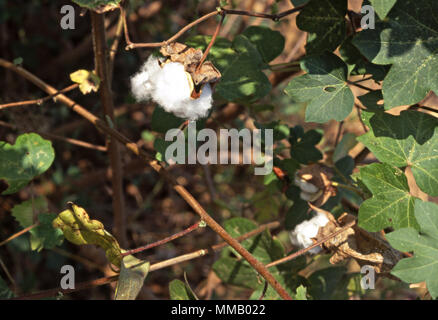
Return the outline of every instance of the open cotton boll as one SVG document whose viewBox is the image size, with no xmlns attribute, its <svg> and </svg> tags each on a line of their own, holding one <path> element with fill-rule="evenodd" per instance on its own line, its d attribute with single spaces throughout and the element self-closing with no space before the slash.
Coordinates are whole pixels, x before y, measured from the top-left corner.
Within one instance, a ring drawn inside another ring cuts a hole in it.
<svg viewBox="0 0 438 320">
<path fill-rule="evenodd" d="M 152 99 L 155 101 L 168 112 L 172 113 L 179 117 L 191 120 L 195 120 L 201 117 L 205 117 L 212 104 L 212 91 L 209 84 L 204 85 L 201 95 L 198 99 L 193 99 L 190 97 L 192 89 L 190 85 L 189 74 L 185 72 L 184 67 L 181 63 L 171 62 L 164 65 L 160 72 L 154 74 L 153 79 L 155 87 L 152 93 Z"/>
<path fill-rule="evenodd" d="M 321 212 L 317 212 L 317 213 L 312 219 L 304 221 L 300 224 L 296 226 L 294 230 L 289 233 L 289 238 L 290 236 L 291 243 L 302 248 L 308 247 L 313 244 L 312 238 L 313 238 L 318 234 L 319 228 L 325 226 L 329 221 L 325 214 Z M 318 253 L 322 250 L 320 246 L 315 247 L 308 251 L 314 254 Z"/>
<path fill-rule="evenodd" d="M 133 94 L 137 101 L 146 101 L 150 99 L 154 88 L 154 84 L 152 80 L 155 74 L 159 72 L 162 69 L 159 65 L 159 60 L 155 57 L 151 55 L 141 68 L 139 72 L 134 75 L 131 79 L 131 89 Z"/>
<path fill-rule="evenodd" d="M 131 78 L 131 86 L 132 92 L 137 101 L 146 101 L 151 99 L 159 104 L 164 110 L 184 119 L 193 120 L 207 116 L 208 111 L 212 105 L 212 90 L 210 84 L 204 84 L 200 97 L 196 99 L 190 98 L 192 90 L 190 75 L 185 70 L 183 64 L 175 62 L 166 63 L 161 67 L 157 58 L 150 56 L 139 72 Z"/>
</svg>

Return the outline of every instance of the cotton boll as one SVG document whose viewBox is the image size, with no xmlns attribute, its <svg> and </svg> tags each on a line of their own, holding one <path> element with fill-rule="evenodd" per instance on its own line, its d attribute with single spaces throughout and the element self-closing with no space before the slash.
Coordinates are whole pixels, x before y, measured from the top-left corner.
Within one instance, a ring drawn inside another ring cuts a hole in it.
<svg viewBox="0 0 438 320">
<path fill-rule="evenodd" d="M 159 72 L 162 69 L 159 65 L 159 60 L 155 57 L 151 55 L 141 68 L 140 71 L 131 78 L 131 89 L 133 94 L 137 101 L 146 101 L 150 99 L 154 88 L 154 84 L 152 80 L 155 74 Z"/>
<path fill-rule="evenodd" d="M 164 110 L 184 119 L 193 120 L 207 116 L 208 112 L 212 105 L 212 88 L 208 83 L 203 86 L 200 97 L 196 99 L 190 98 L 193 88 L 193 83 L 190 74 L 185 71 L 183 64 L 175 62 L 166 63 L 161 67 L 157 58 L 150 56 L 145 64 L 142 66 L 140 71 L 131 78 L 131 86 L 133 94 L 138 101 L 146 101 L 151 99 L 158 103 Z"/>
<path fill-rule="evenodd" d="M 329 220 L 326 215 L 322 212 L 317 212 L 317 214 L 313 217 L 311 221 L 320 227 L 324 227 L 329 221 Z"/>
<path fill-rule="evenodd" d="M 154 81 L 155 87 L 152 93 L 152 98 L 168 112 L 172 113 L 179 117 L 191 120 L 195 120 L 201 117 L 205 117 L 212 104 L 212 91 L 209 84 L 204 85 L 201 95 L 198 99 L 193 99 L 190 97 L 192 89 L 190 85 L 191 78 L 189 74 L 185 72 L 183 64 L 171 62 L 164 65 L 161 71 L 154 74 L 152 81 Z"/>
<path fill-rule="evenodd" d="M 329 221 L 323 212 L 318 212 L 312 219 L 304 221 L 300 224 L 296 226 L 294 230 L 289 234 L 291 243 L 302 248 L 310 247 L 313 243 L 312 239 L 318 234 L 319 228 L 325 226 Z M 318 253 L 322 250 L 320 246 L 310 249 L 309 252 L 314 254 Z"/>
</svg>

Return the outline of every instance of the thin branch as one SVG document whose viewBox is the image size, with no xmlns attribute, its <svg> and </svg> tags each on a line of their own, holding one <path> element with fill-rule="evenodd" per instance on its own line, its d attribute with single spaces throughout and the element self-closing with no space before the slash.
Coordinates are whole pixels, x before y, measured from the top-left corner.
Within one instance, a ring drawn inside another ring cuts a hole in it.
<svg viewBox="0 0 438 320">
<path fill-rule="evenodd" d="M 73 84 L 57 92 L 46 97 L 32 100 L 21 101 L 17 102 L 8 103 L 0 105 L 0 110 L 12 107 L 22 106 L 31 105 L 35 104 L 40 105 L 44 102 L 50 99 L 54 98 L 60 94 L 65 93 L 72 90 L 77 88 L 80 84 Z"/>
<path fill-rule="evenodd" d="M 4 245 L 10 241 L 26 233 L 39 225 L 38 221 L 37 223 L 33 224 L 30 226 L 18 232 L 1 242 L 0 243 L 0 247 Z"/>
<path fill-rule="evenodd" d="M 195 230 L 199 228 L 200 222 L 196 222 L 196 223 L 185 229 L 168 237 L 141 247 L 134 249 L 129 250 L 121 254 L 124 256 L 135 254 L 152 248 L 153 248 L 169 242 L 186 235 Z"/>
<path fill-rule="evenodd" d="M 125 48 L 126 50 L 130 50 L 134 48 L 152 48 L 161 47 L 169 43 L 176 41 L 180 37 L 187 31 L 194 26 L 216 15 L 221 14 L 223 19 L 227 14 L 234 15 L 241 15 L 262 18 L 270 19 L 274 21 L 278 21 L 282 18 L 297 12 L 304 8 L 306 5 L 301 5 L 289 10 L 283 12 L 278 14 L 268 14 L 262 13 L 252 12 L 241 10 L 234 10 L 230 9 L 220 8 L 201 17 L 185 26 L 172 37 L 165 41 L 153 43 L 133 43 L 130 41 L 126 18 L 126 11 L 121 5 L 120 8 L 122 17 L 124 21 L 124 28 L 125 40 L 127 44 Z"/>
<path fill-rule="evenodd" d="M 213 45 L 219 33 L 225 17 L 225 14 L 221 14 L 221 19 L 217 26 L 215 31 L 211 39 L 211 40 L 203 54 L 203 55 L 195 71 L 195 73 L 198 73 L 207 57 L 209 52 Z"/>
<path fill-rule="evenodd" d="M 104 21 L 104 15 L 94 12 L 90 12 L 93 38 L 93 45 L 96 71 L 101 81 L 99 92 L 101 101 L 104 111 L 104 115 L 114 121 L 114 106 L 111 88 L 111 77 L 109 74 L 107 49 L 106 44 L 106 39 Z M 124 204 L 123 185 L 123 176 L 120 152 L 118 143 L 108 135 L 106 140 L 108 149 L 112 174 L 111 178 L 113 194 L 113 200 L 112 202 L 114 218 L 114 224 L 113 231 L 120 244 L 122 247 L 127 245 L 126 230 L 126 221 Z"/>
<path fill-rule="evenodd" d="M 174 177 L 170 176 L 166 170 L 154 159 L 152 155 L 141 149 L 133 142 L 116 130 L 108 126 L 104 121 L 100 119 L 83 107 L 64 95 L 59 95 L 59 101 L 69 107 L 74 111 L 85 118 L 107 134 L 121 143 L 132 152 L 148 162 L 154 170 L 163 175 L 164 178 L 173 185 L 173 189 L 185 200 L 207 225 L 240 254 L 261 276 L 265 278 L 278 294 L 284 299 L 292 299 L 286 291 L 263 264 L 258 260 L 241 245 L 215 221 L 191 194 L 181 185 L 177 181 Z M 0 65 L 13 71 L 22 76 L 50 94 L 56 92 L 56 89 L 47 84 L 37 77 L 26 70 L 17 66 L 12 63 L 0 58 Z"/>
<path fill-rule="evenodd" d="M 126 12 L 124 8 L 120 7 L 124 22 L 124 28 L 125 40 L 127 44 L 125 48 L 126 50 L 130 50 L 134 48 L 146 47 L 147 48 L 154 48 L 161 47 L 167 44 L 175 41 L 187 31 L 194 26 L 216 15 L 220 14 L 220 11 L 218 10 L 211 12 L 203 16 L 189 24 L 184 27 L 172 37 L 165 41 L 160 42 L 156 43 L 133 43 L 130 41 L 126 18 Z"/>
<path fill-rule="evenodd" d="M 100 151 L 105 152 L 107 151 L 107 148 L 104 146 L 95 145 L 87 142 L 71 138 L 64 137 L 62 136 L 44 132 L 40 132 L 36 130 L 32 132 L 35 132 L 45 138 L 53 140 L 58 140 L 75 145 L 81 147 Z M 0 120 L 0 126 L 3 126 L 12 129 L 17 129 L 16 125 L 10 124 Z"/>
<path fill-rule="evenodd" d="M 335 237 L 356 224 L 356 221 L 352 221 L 343 227 L 339 230 L 325 237 L 306 248 L 299 250 L 296 252 L 292 254 L 280 259 L 270 263 L 265 266 L 269 268 L 286 262 L 287 262 L 296 258 L 302 255 L 310 250 Z"/>
<path fill-rule="evenodd" d="M 274 21 L 278 21 L 282 18 L 297 12 L 304 8 L 306 4 L 299 6 L 277 14 L 271 14 L 252 12 L 241 10 L 236 10 L 221 8 L 221 10 L 226 13 L 224 14 L 237 15 L 251 16 L 253 17 L 270 19 Z"/>
<path fill-rule="evenodd" d="M 118 275 L 114 276 L 109 276 L 90 281 L 83 282 L 76 285 L 74 289 L 62 289 L 58 288 L 46 290 L 14 298 L 14 300 L 33 299 L 39 299 L 54 296 L 61 292 L 61 293 L 66 294 L 90 288 L 107 284 L 118 280 Z M 195 259 L 220 250 L 224 248 L 228 245 L 225 241 L 221 243 L 213 246 L 209 249 L 202 249 L 153 264 L 149 267 L 149 272 L 155 271 L 174 265 L 191 260 Z M 276 221 L 262 225 L 255 229 L 247 233 L 236 238 L 235 241 L 242 241 L 266 230 L 280 227 L 280 223 Z"/>
</svg>

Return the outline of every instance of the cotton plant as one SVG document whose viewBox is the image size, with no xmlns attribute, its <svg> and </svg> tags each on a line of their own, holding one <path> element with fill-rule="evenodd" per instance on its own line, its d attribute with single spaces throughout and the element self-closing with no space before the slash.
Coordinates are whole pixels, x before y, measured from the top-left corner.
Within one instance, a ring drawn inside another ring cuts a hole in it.
<svg viewBox="0 0 438 320">
<path fill-rule="evenodd" d="M 324 227 L 329 221 L 326 215 L 322 212 L 316 212 L 315 216 L 309 220 L 306 220 L 296 226 L 294 230 L 289 233 L 289 236 L 292 244 L 301 248 L 306 248 L 310 246 L 314 243 L 312 238 L 315 238 L 318 233 L 320 227 Z M 309 250 L 310 253 L 315 254 L 319 253 L 323 249 L 319 246 L 318 246 Z"/>
<path fill-rule="evenodd" d="M 159 58 L 151 55 L 138 72 L 131 79 L 131 86 L 132 92 L 137 101 L 147 101 L 152 100 L 157 103 L 166 111 L 172 113 L 178 117 L 194 121 L 207 116 L 213 102 L 212 93 L 212 85 L 219 80 L 220 74 L 210 61 L 204 62 L 205 67 L 201 68 L 197 71 L 197 67 L 202 57 L 202 51 L 185 46 L 181 44 L 175 43 L 176 44 L 164 47 L 159 51 L 163 53 L 164 58 Z M 214 73 L 214 77 L 209 75 Z"/>
</svg>

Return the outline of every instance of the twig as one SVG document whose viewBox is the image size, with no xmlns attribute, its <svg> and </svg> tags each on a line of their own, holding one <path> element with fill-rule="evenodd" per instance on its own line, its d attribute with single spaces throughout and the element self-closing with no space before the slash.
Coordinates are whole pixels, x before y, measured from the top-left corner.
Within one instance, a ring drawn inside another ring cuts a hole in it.
<svg viewBox="0 0 438 320">
<path fill-rule="evenodd" d="M 352 221 L 343 227 L 339 230 L 327 236 L 308 247 L 300 250 L 292 254 L 280 259 L 270 263 L 265 266 L 269 268 L 286 262 L 287 262 L 296 258 L 302 255 L 310 250 L 335 237 L 346 230 L 350 228 L 356 224 L 356 221 Z"/>
<path fill-rule="evenodd" d="M 175 178 L 169 175 L 159 163 L 149 154 L 116 130 L 106 125 L 106 123 L 72 100 L 64 95 L 59 95 L 59 101 L 69 107 L 74 111 L 85 118 L 107 134 L 121 143 L 132 152 L 148 162 L 151 167 L 157 172 L 162 174 L 164 178 L 172 184 L 175 191 L 185 200 L 207 225 L 232 247 L 258 272 L 262 275 L 283 299 L 292 299 L 286 291 L 261 262 L 255 258 L 217 223 L 185 188 L 177 182 Z M 37 77 L 26 70 L 17 66 L 12 63 L 0 58 L 0 65 L 17 73 L 47 92 L 50 93 L 56 92 L 56 89 L 47 84 Z"/>
<path fill-rule="evenodd" d="M 127 26 L 126 17 L 126 12 L 124 8 L 120 7 L 121 13 L 123 17 L 124 23 L 124 28 L 125 40 L 127 44 L 125 48 L 126 50 L 130 50 L 134 48 L 138 48 L 142 47 L 151 48 L 161 47 L 167 44 L 175 41 L 187 31 L 194 26 L 216 15 L 220 14 L 220 11 L 218 10 L 211 12 L 203 16 L 189 24 L 184 27 L 172 37 L 165 41 L 160 42 L 156 43 L 133 43 L 130 41 L 129 34 Z"/>
<path fill-rule="evenodd" d="M 40 132 L 36 130 L 32 132 L 35 132 L 45 138 L 54 140 L 58 140 L 72 144 L 77 146 L 95 150 L 106 152 L 107 150 L 105 146 L 101 146 L 92 144 L 87 142 L 75 139 L 65 137 L 58 135 L 53 134 L 44 132 Z M 0 126 L 3 126 L 12 129 L 17 129 L 16 125 L 10 124 L 0 120 Z"/>
<path fill-rule="evenodd" d="M 45 298 L 57 295 L 60 292 L 66 294 L 106 284 L 117 281 L 118 275 L 114 276 L 105 277 L 77 284 L 75 289 L 62 289 L 58 288 L 41 291 L 36 293 L 30 294 L 15 298 L 16 300 L 29 299 L 38 299 Z M 194 259 L 204 256 L 209 253 L 221 250 L 228 245 L 225 241 L 221 243 L 213 246 L 209 249 L 203 249 L 190 253 L 179 256 L 163 261 L 154 264 L 149 267 L 149 273 L 158 270 L 177 264 Z M 235 239 L 237 241 L 242 241 L 266 230 L 267 229 L 273 229 L 280 226 L 280 222 L 272 222 L 263 225 Z"/>
<path fill-rule="evenodd" d="M 114 121 L 114 107 L 110 80 L 111 78 L 108 71 L 108 60 L 106 44 L 106 40 L 104 22 L 104 15 L 94 12 L 90 12 L 91 17 L 93 40 L 93 46 L 95 58 L 95 65 L 97 73 L 101 81 L 99 90 L 101 101 L 104 111 L 105 116 Z M 111 177 L 113 194 L 113 203 L 114 224 L 113 231 L 120 244 L 122 247 L 127 245 L 126 230 L 126 221 L 124 204 L 122 167 L 119 146 L 110 136 L 107 136 L 107 143 L 112 173 Z"/>
<path fill-rule="evenodd" d="M 271 14 L 252 12 L 241 10 L 236 10 L 221 8 L 221 10 L 225 12 L 225 14 L 250 16 L 259 18 L 263 18 L 270 19 L 274 21 L 278 21 L 282 18 L 297 12 L 304 8 L 306 4 L 299 6 L 277 14 Z"/>
<path fill-rule="evenodd" d="M 4 245 L 10 241 L 22 235 L 31 230 L 39 225 L 39 222 L 36 223 L 18 232 L 1 242 L 0 243 L 0 247 Z"/>
<path fill-rule="evenodd" d="M 198 73 L 207 57 L 209 52 L 213 45 L 219 33 L 225 17 L 225 14 L 221 14 L 221 19 L 217 26 L 215 31 L 210 41 L 210 42 L 205 50 L 201 59 L 195 71 L 195 73 Z"/>
<path fill-rule="evenodd" d="M 181 231 L 170 236 L 150 244 L 134 249 L 129 250 L 123 253 L 122 252 L 122 256 L 132 255 L 133 254 L 138 253 L 169 242 L 188 234 L 189 233 L 197 229 L 198 229 L 200 222 L 197 222 L 191 226 Z"/>
<path fill-rule="evenodd" d="M 17 286 L 15 281 L 11 275 L 8 269 L 1 258 L 0 259 L 0 265 L 7 277 L 13 286 L 14 287 L 14 291 L 16 291 Z"/>
<path fill-rule="evenodd" d="M 109 79 L 109 83 L 112 83 L 113 74 L 114 66 L 114 62 L 117 51 L 124 26 L 123 16 L 121 14 L 120 16 L 117 25 L 115 33 L 113 42 L 109 51 L 109 62 L 108 71 Z"/>
<path fill-rule="evenodd" d="M 341 136 L 343 124 L 344 124 L 344 121 L 343 120 L 339 122 L 337 134 L 335 140 L 334 146 L 336 147 L 338 144 Z"/>
<path fill-rule="evenodd" d="M 126 12 L 124 8 L 120 5 L 121 14 L 124 21 L 124 28 L 125 40 L 128 45 L 124 48 L 127 50 L 143 47 L 146 48 L 152 48 L 161 47 L 167 44 L 175 41 L 187 31 L 194 26 L 216 15 L 221 14 L 223 20 L 226 14 L 234 15 L 238 15 L 251 16 L 261 18 L 265 18 L 277 21 L 284 17 L 299 11 L 305 7 L 305 5 L 301 5 L 289 10 L 283 12 L 278 14 L 268 14 L 262 13 L 252 12 L 241 10 L 234 10 L 230 9 L 220 8 L 201 17 L 185 26 L 172 37 L 165 41 L 153 43 L 133 43 L 130 41 L 129 34 L 127 26 L 126 17 Z"/>
<path fill-rule="evenodd" d="M 60 94 L 65 93 L 72 90 L 77 88 L 80 84 L 73 84 L 57 92 L 46 97 L 32 100 L 21 101 L 17 102 L 8 103 L 0 105 L 0 110 L 12 107 L 21 106 L 23 106 L 35 104 L 39 105 L 43 103 L 43 102 L 53 98 Z"/>
</svg>

